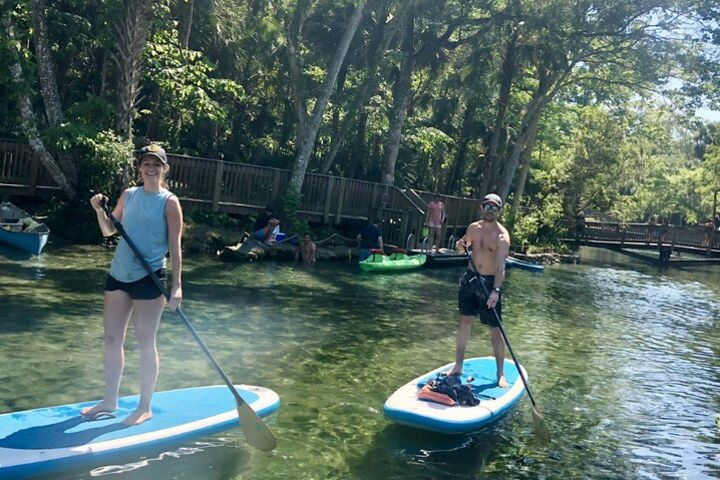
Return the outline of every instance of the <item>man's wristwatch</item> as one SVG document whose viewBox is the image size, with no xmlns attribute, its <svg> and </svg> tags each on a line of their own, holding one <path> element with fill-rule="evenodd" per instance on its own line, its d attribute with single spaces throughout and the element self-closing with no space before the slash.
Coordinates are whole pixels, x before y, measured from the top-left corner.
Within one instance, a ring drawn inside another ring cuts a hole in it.
<svg viewBox="0 0 720 480">
<path fill-rule="evenodd" d="M 499 294 L 501 293 L 502 289 L 501 287 L 494 287 L 493 290 L 494 291 L 498 293 Z"/>
</svg>

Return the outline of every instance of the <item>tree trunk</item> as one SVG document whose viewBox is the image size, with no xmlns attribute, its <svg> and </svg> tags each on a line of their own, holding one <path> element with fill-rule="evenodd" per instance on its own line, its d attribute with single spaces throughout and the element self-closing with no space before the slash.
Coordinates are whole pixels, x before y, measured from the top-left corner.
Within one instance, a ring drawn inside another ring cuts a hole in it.
<svg viewBox="0 0 720 480">
<path fill-rule="evenodd" d="M 121 137 L 131 141 L 133 133 L 132 125 L 135 114 L 136 104 L 140 91 L 139 83 L 143 64 L 143 55 L 152 22 L 152 0 L 125 0 L 125 5 L 123 19 L 115 26 L 118 34 L 117 52 L 113 54 L 113 59 L 119 70 L 118 90 L 119 98 L 119 111 L 116 123 L 116 130 Z"/>
<path fill-rule="evenodd" d="M 63 122 L 63 115 L 59 92 L 57 86 L 54 62 L 52 56 L 49 45 L 47 28 L 46 7 L 45 0 L 30 0 L 31 14 L 34 32 L 35 56 L 37 62 L 41 93 L 45 107 L 48 123 L 52 127 L 57 127 Z"/>
<path fill-rule="evenodd" d="M 518 28 L 511 26 L 512 30 L 512 35 L 506 47 L 500 78 L 498 99 L 497 104 L 497 109 L 488 151 L 485 169 L 479 191 L 480 196 L 484 196 L 494 186 L 498 165 L 498 149 L 500 138 L 504 130 L 506 114 L 510 103 L 511 91 L 512 84 L 517 70 L 516 65 L 518 32 Z"/>
<path fill-rule="evenodd" d="M 314 107 L 312 118 L 306 127 L 290 179 L 289 191 L 299 196 L 311 154 L 314 148 L 316 138 L 322 122 L 322 118 L 327 106 L 341 66 L 347 53 L 348 49 L 362 18 L 366 3 L 364 2 L 356 7 L 341 41 L 337 48 L 333 59 Z"/>
<path fill-rule="evenodd" d="M 16 50 L 11 49 L 15 56 L 9 68 L 16 92 L 21 118 L 21 127 L 33 150 L 38 156 L 42 164 L 56 183 L 69 198 L 76 196 L 75 185 L 69 181 L 60 167 L 47 150 L 38 132 L 35 114 L 33 111 L 30 97 L 26 87 L 27 83 L 23 77 L 22 67 Z M 15 41 L 14 30 L 10 15 L 4 15 L 2 23 L 8 39 L 11 41 Z"/>
<path fill-rule="evenodd" d="M 61 169 L 47 150 L 37 131 L 35 117 L 29 96 L 25 87 L 25 83 L 22 77 L 22 68 L 19 62 L 16 62 L 11 65 L 10 69 L 12 77 L 17 89 L 18 95 L 18 102 L 21 115 L 21 119 L 23 132 L 27 138 L 33 150 L 39 157 L 42 164 L 47 170 L 53 179 L 68 197 L 72 198 L 77 194 L 74 188 L 68 181 Z"/>
<path fill-rule="evenodd" d="M 402 47 L 403 57 L 399 74 L 395 85 L 393 97 L 393 106 L 390 112 L 388 137 L 383 160 L 384 169 L 381 181 L 384 185 L 394 185 L 396 163 L 406 112 L 412 98 L 412 90 L 411 79 L 414 66 L 414 15 L 410 14 L 408 18 L 403 37 Z"/>
<path fill-rule="evenodd" d="M 463 115 L 463 121 L 458 142 L 458 148 L 448 180 L 444 190 L 450 194 L 455 194 L 459 193 L 459 186 L 465 167 L 465 161 L 467 153 L 467 148 L 470 141 L 470 137 L 471 125 L 474 120 L 474 116 L 477 109 L 478 101 L 474 98 L 470 98 L 467 103 Z"/>
<path fill-rule="evenodd" d="M 539 122 L 536 122 L 531 129 L 526 146 L 525 147 L 522 154 L 521 170 L 508 219 L 508 223 L 511 229 L 514 228 L 516 216 L 523 196 L 532 158 L 532 154 L 536 140 Z"/>
<path fill-rule="evenodd" d="M 330 147 L 321 167 L 321 173 L 327 174 L 331 167 L 339 150 L 348 134 L 358 113 L 362 111 L 367 99 L 372 95 L 381 79 L 378 74 L 379 67 L 391 41 L 397 32 L 397 28 L 386 30 L 386 19 L 389 12 L 386 10 L 381 24 L 375 34 L 381 35 L 381 41 L 377 42 L 378 46 L 374 50 L 371 61 L 366 70 L 367 75 L 351 100 L 347 105 L 345 115 L 337 131 L 332 137 Z M 397 25 L 402 25 L 402 21 L 405 17 L 414 0 L 406 0 L 401 13 L 401 18 L 397 21 Z"/>
<path fill-rule="evenodd" d="M 133 135 L 133 121 L 136 111 L 136 106 L 140 91 L 140 80 L 143 64 L 143 54 L 152 23 L 152 0 L 125 0 L 124 16 L 120 23 L 115 25 L 118 34 L 117 51 L 112 57 L 119 71 L 118 85 L 119 109 L 116 121 L 116 130 L 121 138 L 132 141 Z M 132 172 L 132 165 L 129 160 L 123 167 L 122 176 L 120 180 L 120 186 L 123 190 L 130 184 Z"/>
<path fill-rule="evenodd" d="M 47 7 L 45 0 L 30 0 L 30 5 L 34 34 L 35 55 L 38 71 L 41 95 L 44 103 L 47 121 L 50 127 L 59 127 L 63 122 L 64 118 L 60 96 L 58 88 L 55 64 L 49 44 L 46 13 Z M 68 182 L 72 185 L 77 185 L 78 179 L 77 167 L 71 155 L 61 151 L 58 155 L 58 163 L 64 173 Z"/>
<path fill-rule="evenodd" d="M 288 57 L 288 72 L 290 79 L 290 90 L 297 121 L 297 126 L 295 138 L 295 148 L 299 149 L 305 134 L 307 119 L 308 115 L 306 105 L 304 101 L 303 94 L 301 68 L 301 59 L 298 46 L 301 38 L 303 25 L 308 13 L 307 8 L 301 8 L 297 6 L 294 15 L 293 22 L 285 21 L 287 57 Z"/>
<path fill-rule="evenodd" d="M 509 156 L 506 161 L 497 190 L 503 200 L 507 197 L 518 163 L 521 154 L 526 147 L 534 128 L 536 128 L 544 109 L 552 100 L 563 85 L 564 81 L 572 70 L 573 65 L 568 65 L 564 71 L 558 70 L 546 71 L 541 73 L 537 90 L 525 111 L 519 130 L 520 134 L 514 143 Z"/>
<path fill-rule="evenodd" d="M 353 140 L 350 145 L 350 152 L 348 162 L 348 167 L 344 171 L 345 176 L 352 178 L 358 178 L 358 167 L 362 173 L 362 164 L 368 150 L 366 148 L 366 133 L 368 117 L 367 111 L 360 111 L 360 116 L 358 120 L 358 127 Z"/>
<path fill-rule="evenodd" d="M 551 97 L 543 93 L 538 92 L 537 96 L 533 100 L 530 105 L 523 118 L 520 129 L 520 134 L 514 143 L 505 164 L 497 186 L 497 191 L 502 199 L 506 199 L 518 164 L 521 153 L 528 148 L 530 139 L 537 130 L 538 123 L 544 108 L 551 99 Z"/>
<path fill-rule="evenodd" d="M 182 25 L 181 38 L 181 44 L 183 49 L 187 50 L 189 47 L 189 42 L 192 30 L 194 11 L 194 0 L 187 0 L 187 12 L 185 18 L 185 20 Z"/>
</svg>

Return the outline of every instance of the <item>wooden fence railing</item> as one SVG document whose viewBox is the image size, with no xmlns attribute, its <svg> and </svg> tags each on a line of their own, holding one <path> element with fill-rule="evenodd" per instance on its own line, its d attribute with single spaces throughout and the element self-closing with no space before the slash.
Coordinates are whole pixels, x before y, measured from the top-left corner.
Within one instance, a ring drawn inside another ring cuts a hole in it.
<svg viewBox="0 0 720 480">
<path fill-rule="evenodd" d="M 56 191 L 60 190 L 47 171 L 42 167 L 38 158 L 29 145 L 15 141 L 0 139 L 0 185 L 7 186 L 11 191 L 15 189 L 19 193 L 26 191 L 30 196 L 35 196 L 38 189 Z"/>
<path fill-rule="evenodd" d="M 355 179 L 310 173 L 305 176 L 301 192 L 303 200 L 298 211 L 301 217 L 313 222 L 332 224 L 365 221 L 372 217 L 380 217 L 386 242 L 404 246 L 409 235 L 414 234 L 416 243 L 423 224 L 425 212 L 407 193 L 396 187 Z M 196 157 L 167 154 L 171 167 L 167 185 L 184 203 L 223 212 L 242 214 L 257 214 L 267 205 L 277 204 L 289 183 L 291 174 L 289 170 Z M 0 189 L 11 194 L 34 196 L 39 188 L 60 191 L 38 160 L 29 145 L 9 140 L 0 140 Z"/>
<path fill-rule="evenodd" d="M 642 223 L 634 223 L 624 224 L 617 222 L 600 222 L 588 221 L 574 227 L 574 238 L 580 241 L 590 241 L 616 243 L 620 246 L 654 246 L 658 247 L 662 245 L 690 247 L 700 249 L 715 250 L 720 249 L 720 231 L 709 230 L 699 226 L 653 225 Z"/>
</svg>

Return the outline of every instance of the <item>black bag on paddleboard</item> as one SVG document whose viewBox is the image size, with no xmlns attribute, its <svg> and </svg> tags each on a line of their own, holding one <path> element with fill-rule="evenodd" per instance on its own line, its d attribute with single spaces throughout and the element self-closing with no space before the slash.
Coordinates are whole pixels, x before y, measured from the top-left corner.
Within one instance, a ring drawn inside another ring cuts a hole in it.
<svg viewBox="0 0 720 480">
<path fill-rule="evenodd" d="M 444 394 L 456 401 L 461 406 L 477 406 L 481 401 L 474 395 L 470 386 L 462 384 L 458 376 L 450 376 L 444 373 L 439 373 L 436 378 L 430 380 L 427 384 L 432 391 Z"/>
</svg>

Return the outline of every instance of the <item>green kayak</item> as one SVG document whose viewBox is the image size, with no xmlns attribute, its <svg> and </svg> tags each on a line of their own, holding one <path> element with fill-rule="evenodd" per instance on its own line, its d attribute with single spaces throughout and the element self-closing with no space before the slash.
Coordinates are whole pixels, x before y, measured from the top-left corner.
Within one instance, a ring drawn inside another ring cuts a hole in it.
<svg viewBox="0 0 720 480">
<path fill-rule="evenodd" d="M 410 256 L 404 253 L 395 252 L 389 255 L 374 253 L 365 260 L 358 263 L 363 271 L 397 271 L 413 269 L 421 267 L 426 261 L 426 255 L 422 254 Z"/>
</svg>

